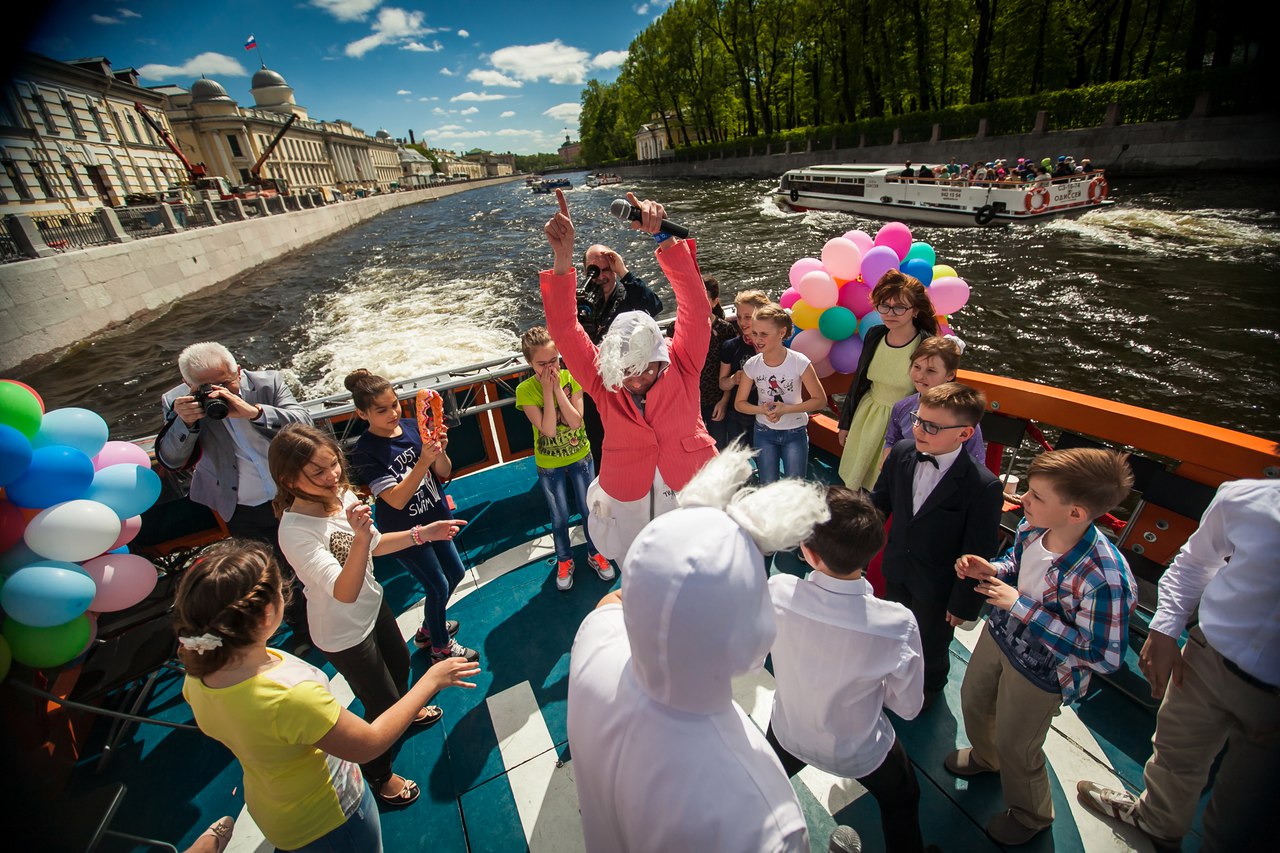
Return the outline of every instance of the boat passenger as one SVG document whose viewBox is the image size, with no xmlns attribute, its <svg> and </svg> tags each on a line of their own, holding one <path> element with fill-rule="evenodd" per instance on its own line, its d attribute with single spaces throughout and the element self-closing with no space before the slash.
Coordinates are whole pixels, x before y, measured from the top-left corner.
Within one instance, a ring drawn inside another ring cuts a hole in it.
<svg viewBox="0 0 1280 853">
<path fill-rule="evenodd" d="M 908 606 L 918 622 L 923 649 L 925 709 L 933 706 L 947 684 L 950 662 L 950 646 L 956 626 L 977 618 L 984 602 L 974 582 L 955 577 L 955 561 L 965 553 L 996 555 L 1003 502 L 1002 485 L 990 471 L 962 450 L 986 408 L 982 393 L 952 381 L 929 388 L 918 398 L 918 410 L 911 412 L 912 436 L 896 443 L 885 461 L 870 499 L 892 522 L 881 568 L 885 581 L 884 598 Z"/>
<path fill-rule="evenodd" d="M 1050 780 L 1043 748 L 1049 728 L 1063 706 L 1084 697 L 1092 670 L 1115 672 L 1123 665 L 1130 619 L 1137 602 L 1137 584 L 1122 554 L 1092 522 L 1127 497 L 1134 481 L 1125 455 L 1103 449 L 1078 448 L 1046 452 L 1033 460 L 1028 470 L 1028 488 L 1021 498 L 1024 514 L 1012 548 L 993 564 L 980 554 L 961 555 L 954 566 L 959 577 L 979 580 L 978 590 L 992 604 L 987 624 L 971 656 L 960 691 L 967 746 L 947 755 L 945 769 L 960 777 L 999 772 L 1005 808 L 985 825 L 988 835 L 1004 846 L 1025 844 L 1051 825 L 1054 818 Z"/>
<path fill-rule="evenodd" d="M 554 252 L 554 268 L 541 273 L 540 285 L 549 330 L 570 370 L 598 405 L 605 430 L 602 465 L 589 495 L 593 539 L 606 557 L 620 562 L 643 525 L 675 506 L 675 494 L 716 453 L 714 441 L 705 429 L 698 408 L 698 382 L 710 339 L 709 313 L 693 241 L 670 238 L 660 232 L 666 209 L 656 201 L 638 201 L 630 192 L 627 199 L 642 215 L 632 226 L 658 236 L 660 247 L 655 254 L 677 297 L 677 327 L 669 343 L 651 315 L 635 310 L 618 316 L 598 350 L 578 322 L 574 303 L 575 277 L 572 268 L 574 229 L 563 193 L 558 193 L 559 210 L 544 228 Z"/>
<path fill-rule="evenodd" d="M 904 168 L 900 174 L 900 177 L 904 179 L 912 179 L 916 177 L 916 171 L 912 165 L 912 161 L 906 159 Z"/>
<path fill-rule="evenodd" d="M 201 731 L 228 747 L 243 767 L 245 806 L 268 842 L 283 851 L 382 851 L 380 820 L 371 789 L 356 763 L 386 752 L 438 691 L 448 686 L 475 687 L 464 679 L 479 673 L 478 665 L 456 658 L 433 666 L 398 700 L 365 722 L 340 705 L 324 673 L 299 658 L 265 645 L 281 623 L 289 589 L 265 543 L 232 539 L 210 546 L 182 576 L 173 606 L 181 660 L 187 670 L 182 692 Z"/>
<path fill-rule="evenodd" d="M 728 412 L 732 390 L 722 388 L 719 381 L 721 369 L 720 355 L 725 344 L 739 337 L 739 327 L 725 317 L 724 311 L 720 304 L 720 284 L 714 276 L 706 276 L 703 280 L 711 313 L 711 336 L 707 357 L 700 376 L 700 404 L 703 421 L 718 450 L 723 450 L 728 444 L 729 419 Z"/>
<path fill-rule="evenodd" d="M 766 305 L 755 312 L 752 334 L 759 352 L 745 363 L 736 395 L 735 406 L 740 413 L 755 415 L 753 446 L 757 452 L 757 471 L 762 485 L 777 481 L 780 476 L 803 478 L 807 475 L 809 413 L 819 411 L 827 405 L 826 393 L 810 359 L 802 353 L 788 348 L 784 342 L 793 329 L 790 315 L 778 305 Z M 752 387 L 757 392 L 758 404 L 750 404 L 747 398 Z"/>
<path fill-rule="evenodd" d="M 815 524 L 828 518 L 823 488 L 790 478 L 755 491 L 739 491 L 751 472 L 749 451 L 735 446 L 707 464 L 679 495 L 680 507 L 647 525 L 626 557 L 620 592 L 610 593 L 581 623 L 570 656 L 567 729 L 587 853 L 623 851 L 772 851 L 809 851 L 805 819 L 794 791 L 762 733 L 733 700 L 733 678 L 759 669 L 775 637 L 775 621 L 767 590 L 764 553 L 788 549 L 809 538 Z"/>
<path fill-rule="evenodd" d="M 872 300 L 883 322 L 868 331 L 839 422 L 838 442 L 843 448 L 839 471 L 844 484 L 850 488 L 870 490 L 875 484 L 883 454 L 883 442 L 893 405 L 914 390 L 909 371 L 910 359 L 920 340 L 938 334 L 937 320 L 926 290 L 917 279 L 892 269 L 882 277 L 872 290 Z"/>
<path fill-rule="evenodd" d="M 441 520 L 405 531 L 382 533 L 373 525 L 371 509 L 349 487 L 342 450 L 328 433 L 309 425 L 292 425 L 281 431 L 271 445 L 269 463 L 278 491 L 274 504 L 280 518 L 281 548 L 303 584 L 314 644 L 345 679 L 365 708 L 365 719 L 371 723 L 411 692 L 409 687 L 410 659 L 403 637 L 373 573 L 373 556 L 397 552 L 425 541 L 452 539 L 465 521 Z M 378 797 L 389 805 L 400 806 L 415 802 L 420 792 L 417 784 L 392 772 L 389 748 L 364 754 L 362 770 Z M 436 724 L 444 716 L 440 707 L 419 705 L 410 722 L 423 727 Z"/>
<path fill-rule="evenodd" d="M 368 423 L 368 428 L 358 439 L 351 452 L 351 464 L 357 479 L 368 486 L 375 499 L 375 524 L 384 533 L 411 531 L 416 526 L 453 518 L 444 487 L 453 475 L 453 464 L 447 452 L 448 436 L 443 430 L 438 440 L 424 440 L 416 420 L 401 418 L 400 402 L 390 382 L 361 368 L 348 375 L 343 383 L 352 394 L 357 415 Z M 422 624 L 412 638 L 417 649 L 430 649 L 431 658 L 437 661 L 449 657 L 479 658 L 476 652 L 457 642 L 458 621 L 445 619 L 448 600 L 466 573 L 455 543 L 450 539 L 416 542 L 394 555 L 422 585 L 426 594 Z"/>
<path fill-rule="evenodd" d="M 766 737 L 788 775 L 793 777 L 808 764 L 840 777 L 855 778 L 879 803 L 886 849 L 891 853 L 921 853 L 924 849 L 919 819 L 920 790 L 911 761 L 884 708 L 909 721 L 921 712 L 923 672 L 920 632 L 913 614 L 902 604 L 877 599 L 862 572 L 884 543 L 884 519 L 864 494 L 839 486 L 829 487 L 826 500 L 832 518 L 815 526 L 812 536 L 799 547 L 811 571 L 804 579 L 780 571 L 767 582 L 778 631 L 770 650 L 776 689 Z"/>
<path fill-rule="evenodd" d="M 544 326 L 534 326 L 521 335 L 521 350 L 535 374 L 520 383 L 515 392 L 516 405 L 526 414 L 534 429 L 534 451 L 538 480 L 549 507 L 557 568 L 556 588 L 564 592 L 572 587 L 574 566 L 569 530 L 569 490 L 573 493 L 588 548 L 588 563 L 603 581 L 612 582 L 616 576 L 615 569 L 596 547 L 590 533 L 587 491 L 596 474 L 582 418 L 584 391 L 567 369 L 562 369 L 558 349 Z"/>
<path fill-rule="evenodd" d="M 1224 483 L 1204 512 L 1200 524 L 1159 580 L 1158 606 L 1138 661 L 1156 699 L 1162 699 L 1153 738 L 1154 749 L 1143 770 L 1145 789 L 1139 797 L 1086 780 L 1077 783 L 1078 800 L 1093 811 L 1136 827 L 1155 842 L 1156 850 L 1179 850 L 1192 822 L 1210 772 L 1225 742 L 1227 754 L 1218 768 L 1203 819 L 1203 849 L 1211 852 L 1265 849 L 1274 796 L 1273 780 L 1280 774 L 1280 741 L 1275 723 L 1280 719 L 1280 624 L 1275 617 L 1275 605 L 1280 599 L 1280 572 L 1276 572 L 1276 556 L 1280 551 L 1280 480 L 1241 479 Z M 1177 641 L 1195 613 L 1199 618 L 1182 650 Z"/>
<path fill-rule="evenodd" d="M 758 290 L 747 290 L 735 295 L 735 310 L 740 334 L 723 344 L 718 358 L 719 366 L 718 387 L 728 392 L 735 391 L 742 375 L 741 370 L 747 361 L 758 353 L 752 333 L 754 312 L 769 303 L 768 295 Z M 725 447 L 739 439 L 750 445 L 753 436 L 755 416 L 738 412 L 730 396 L 726 409 Z M 758 399 L 753 385 L 746 402 L 754 405 Z"/>
<path fill-rule="evenodd" d="M 922 163 L 917 172 L 917 177 L 932 179 L 935 175 L 932 167 L 931 167 Z"/>
<path fill-rule="evenodd" d="M 893 405 L 885 437 L 882 463 L 897 442 L 912 436 L 912 415 L 918 408 L 921 394 L 931 388 L 946 382 L 954 382 L 960 358 L 964 350 L 964 342 L 954 334 L 925 338 L 916 348 L 911 357 L 910 378 L 917 392 Z M 962 446 L 978 465 L 985 465 L 985 449 L 980 425 L 974 424 L 974 433 Z"/>
</svg>

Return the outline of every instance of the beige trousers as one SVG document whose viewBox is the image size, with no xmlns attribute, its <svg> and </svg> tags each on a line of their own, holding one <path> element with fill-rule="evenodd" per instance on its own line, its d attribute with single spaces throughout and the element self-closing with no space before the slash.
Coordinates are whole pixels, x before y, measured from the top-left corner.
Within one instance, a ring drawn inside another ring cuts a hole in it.
<svg viewBox="0 0 1280 853">
<path fill-rule="evenodd" d="M 1019 822 L 1031 829 L 1041 829 L 1050 825 L 1054 819 L 1049 778 L 1043 746 L 1052 721 L 1061 711 L 1061 695 L 1040 689 L 1018 671 L 999 648 L 987 629 L 983 629 L 967 668 L 961 689 L 962 707 L 966 734 L 972 747 L 972 760 L 978 764 L 999 771 L 1005 803 Z"/>
<path fill-rule="evenodd" d="M 1248 683 L 1226 668 L 1223 657 L 1209 645 L 1199 627 L 1191 629 L 1183 654 L 1183 678 L 1181 687 L 1170 684 L 1158 712 L 1153 754 L 1144 768 L 1145 791 L 1140 798 L 1138 812 L 1153 835 L 1168 839 L 1181 839 L 1188 831 L 1213 762 L 1225 743 L 1228 750 L 1216 776 L 1211 798 L 1203 817 L 1205 851 L 1263 850 L 1262 825 L 1276 818 L 1280 800 L 1276 787 L 1280 782 L 1280 697 Z M 1275 850 L 1275 835 L 1266 840 L 1266 850 Z"/>
</svg>

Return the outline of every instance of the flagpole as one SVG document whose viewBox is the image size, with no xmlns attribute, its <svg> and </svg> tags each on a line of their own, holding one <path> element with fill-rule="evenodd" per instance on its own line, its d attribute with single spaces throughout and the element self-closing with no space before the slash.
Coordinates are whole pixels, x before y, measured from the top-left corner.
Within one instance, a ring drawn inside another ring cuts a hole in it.
<svg viewBox="0 0 1280 853">
<path fill-rule="evenodd" d="M 262 55 L 260 45 L 255 42 L 255 49 L 258 53 L 260 60 L 261 66 L 265 69 L 265 61 Z"/>
</svg>

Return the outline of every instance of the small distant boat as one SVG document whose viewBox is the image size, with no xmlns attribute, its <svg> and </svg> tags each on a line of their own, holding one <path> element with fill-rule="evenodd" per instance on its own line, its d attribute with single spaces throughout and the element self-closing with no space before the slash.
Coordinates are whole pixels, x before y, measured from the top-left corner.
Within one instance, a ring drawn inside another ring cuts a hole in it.
<svg viewBox="0 0 1280 853">
<path fill-rule="evenodd" d="M 571 189 L 572 185 L 571 181 L 567 179 L 553 179 L 549 180 L 543 180 L 532 185 L 532 191 L 536 194 L 546 194 L 551 192 L 556 189 Z"/>
<path fill-rule="evenodd" d="M 622 183 L 621 176 L 614 174 L 606 174 L 605 173 L 589 175 L 586 179 L 586 184 L 590 187 L 595 187 L 613 185 Z"/>
<path fill-rule="evenodd" d="M 538 174 L 533 174 L 526 176 L 525 181 L 527 186 L 531 186 L 535 185 L 543 180 L 542 176 Z"/>
<path fill-rule="evenodd" d="M 1004 180 L 965 181 L 903 176 L 901 165 L 867 164 L 863 165 L 823 165 L 791 170 L 783 175 L 772 195 L 778 206 L 798 211 L 815 210 L 848 212 L 867 216 L 928 224 L 967 227 L 1038 221 L 1079 214 L 1115 203 L 1108 199 L 1109 187 L 1102 171 L 1030 183 Z"/>
</svg>

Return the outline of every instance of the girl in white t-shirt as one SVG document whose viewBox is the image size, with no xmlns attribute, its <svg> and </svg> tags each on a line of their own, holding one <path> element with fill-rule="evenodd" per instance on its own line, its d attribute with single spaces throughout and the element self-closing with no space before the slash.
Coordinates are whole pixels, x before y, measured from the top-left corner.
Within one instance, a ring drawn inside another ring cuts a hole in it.
<svg viewBox="0 0 1280 853">
<path fill-rule="evenodd" d="M 267 544 L 228 539 L 208 548 L 183 576 L 176 595 L 175 620 L 186 677 L 183 692 L 202 731 L 226 745 L 243 765 L 246 807 L 270 843 L 285 851 L 382 851 L 379 817 L 372 791 L 355 763 L 385 752 L 437 691 L 447 686 L 475 687 L 464 679 L 478 673 L 479 665 L 455 658 L 437 664 L 383 714 L 367 722 L 342 707 L 330 691 L 327 677 L 309 663 L 265 645 L 281 623 L 288 590 Z"/>
<path fill-rule="evenodd" d="M 371 722 L 407 694 L 410 660 L 406 644 L 373 572 L 372 556 L 395 552 L 426 541 L 452 539 L 465 521 L 450 519 L 383 535 L 373 526 L 371 508 L 359 500 L 348 484 L 343 453 L 329 434 L 310 425 L 293 424 L 280 431 L 271 444 L 267 461 L 278 491 L 273 504 L 280 521 L 278 543 L 304 588 L 312 642 L 346 679 L 365 708 L 365 719 Z M 392 772 L 390 754 L 385 751 L 361 765 L 377 796 L 390 805 L 408 805 L 420 795 L 417 784 Z M 422 707 L 413 722 L 428 727 L 439 721 L 443 712 L 435 706 Z"/>
<path fill-rule="evenodd" d="M 762 485 L 774 482 L 781 476 L 803 478 L 807 470 L 808 434 L 808 413 L 819 411 L 827 405 L 825 391 L 810 360 L 803 354 L 787 348 L 784 343 L 792 328 L 791 316 L 779 306 L 771 304 L 758 309 L 753 316 L 752 335 L 760 352 L 744 364 L 735 399 L 735 407 L 738 412 L 756 415 L 753 444 L 757 451 L 757 471 Z M 757 393 L 759 404 L 749 404 L 748 399 L 753 386 Z M 809 394 L 805 400 L 802 390 Z"/>
</svg>

